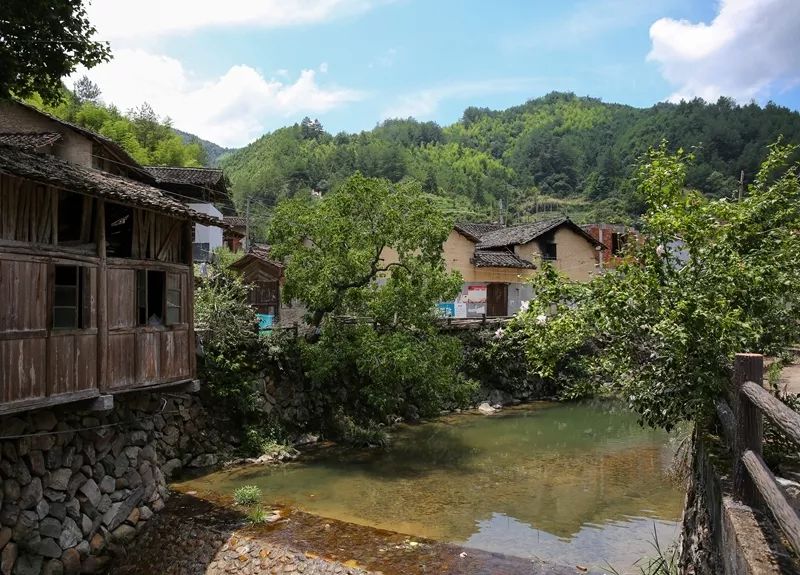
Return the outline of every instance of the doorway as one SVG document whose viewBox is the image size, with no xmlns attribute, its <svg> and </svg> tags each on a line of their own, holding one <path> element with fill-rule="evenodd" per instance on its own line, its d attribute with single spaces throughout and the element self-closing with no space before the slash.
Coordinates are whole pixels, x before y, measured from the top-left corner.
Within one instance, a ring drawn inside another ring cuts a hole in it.
<svg viewBox="0 0 800 575">
<path fill-rule="evenodd" d="M 502 283 L 490 283 L 487 287 L 487 316 L 504 316 L 508 315 L 508 284 Z"/>
</svg>

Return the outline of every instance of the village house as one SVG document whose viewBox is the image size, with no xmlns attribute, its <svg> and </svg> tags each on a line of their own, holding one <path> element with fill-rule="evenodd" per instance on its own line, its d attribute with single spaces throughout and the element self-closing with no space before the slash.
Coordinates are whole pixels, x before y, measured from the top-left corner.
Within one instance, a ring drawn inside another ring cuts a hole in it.
<svg viewBox="0 0 800 575">
<path fill-rule="evenodd" d="M 622 260 L 621 257 L 626 246 L 631 242 L 639 242 L 641 238 L 639 232 L 630 226 L 615 224 L 592 223 L 580 226 L 593 237 L 609 248 L 597 252 L 597 260 L 598 264 L 601 269 L 616 267 Z"/>
<path fill-rule="evenodd" d="M 196 211 L 161 190 L 153 173 L 139 165 L 120 146 L 102 136 L 54 118 L 16 101 L 0 101 L 0 322 L 0 414 L 79 400 L 101 399 L 105 409 L 113 402 L 113 393 L 193 383 L 196 377 L 193 320 L 192 232 L 195 224 L 215 226 L 221 223 L 217 217 Z"/>
<path fill-rule="evenodd" d="M 532 292 L 527 280 L 540 268 L 543 261 L 548 261 L 568 277 L 578 281 L 588 281 L 597 271 L 597 252 L 606 249 L 602 243 L 566 217 L 510 226 L 490 223 L 457 223 L 443 245 L 443 254 L 448 270 L 459 271 L 464 279 L 461 294 L 454 302 L 444 302 L 439 306 L 445 314 L 460 317 L 504 316 L 516 313 L 524 301 L 531 300 Z"/>
<path fill-rule="evenodd" d="M 229 183 L 222 170 L 217 168 L 145 166 L 145 170 L 153 176 L 157 186 L 165 190 L 176 199 L 185 203 L 196 212 L 208 215 L 218 220 L 223 220 L 224 216 L 219 206 L 229 201 L 228 191 Z M 192 232 L 193 261 L 210 261 L 213 251 L 225 244 L 224 232 L 220 226 L 195 223 Z"/>
</svg>

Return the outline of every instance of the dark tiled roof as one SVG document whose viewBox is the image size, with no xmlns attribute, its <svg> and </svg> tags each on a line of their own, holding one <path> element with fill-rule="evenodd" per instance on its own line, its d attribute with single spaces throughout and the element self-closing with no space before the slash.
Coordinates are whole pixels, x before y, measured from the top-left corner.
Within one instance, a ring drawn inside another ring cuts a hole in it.
<svg viewBox="0 0 800 575">
<path fill-rule="evenodd" d="M 485 249 L 496 248 L 513 245 L 523 245 L 566 222 L 570 220 L 563 217 L 561 218 L 541 221 L 507 227 L 490 232 L 482 236 L 477 246 L 477 249 Z"/>
<path fill-rule="evenodd" d="M 194 211 L 182 203 L 168 196 L 162 190 L 137 181 L 62 160 L 53 156 L 28 152 L 14 147 L 0 146 L 0 172 L 28 179 L 70 191 L 108 199 L 122 203 L 165 213 L 178 218 L 185 218 L 208 225 L 226 227 L 220 219 Z"/>
<path fill-rule="evenodd" d="M 178 167 L 160 166 L 145 166 L 145 169 L 160 183 L 184 184 L 212 188 L 227 187 L 227 183 L 222 169 L 212 168 Z"/>
<path fill-rule="evenodd" d="M 124 148 L 114 141 L 102 135 L 72 123 L 68 122 L 39 109 L 34 106 L 18 100 L 12 100 L 17 104 L 45 117 L 78 133 L 96 142 L 110 150 L 119 159 L 119 163 L 133 170 L 147 182 L 152 182 L 152 176 L 147 172 L 144 169 Z"/>
<path fill-rule="evenodd" d="M 503 225 L 498 223 L 476 223 L 463 222 L 454 224 L 455 229 L 473 241 L 479 241 L 484 234 L 503 228 Z"/>
<path fill-rule="evenodd" d="M 40 148 L 51 144 L 61 138 L 61 135 L 55 132 L 16 132 L 14 133 L 0 133 L 0 145 L 7 145 L 29 150 L 36 150 Z"/>
<path fill-rule="evenodd" d="M 281 262 L 271 259 L 270 254 L 270 246 L 265 244 L 253 244 L 245 256 L 244 256 L 229 266 L 235 269 L 241 269 L 245 267 L 254 260 L 275 266 L 277 269 L 282 270 L 284 266 Z"/>
<path fill-rule="evenodd" d="M 246 227 L 246 218 L 239 216 L 224 216 L 223 218 L 224 222 L 228 224 L 232 227 Z"/>
<path fill-rule="evenodd" d="M 535 269 L 535 265 L 529 261 L 520 258 L 514 254 L 509 252 L 489 251 L 476 251 L 473 258 L 473 264 L 477 267 L 507 267 L 512 268 Z"/>
<path fill-rule="evenodd" d="M 494 249 L 514 245 L 523 245 L 561 226 L 567 226 L 576 233 L 582 236 L 593 245 L 605 248 L 605 246 L 585 230 L 566 217 L 525 224 L 516 225 L 490 232 L 484 235 L 476 246 L 476 250 Z"/>
</svg>

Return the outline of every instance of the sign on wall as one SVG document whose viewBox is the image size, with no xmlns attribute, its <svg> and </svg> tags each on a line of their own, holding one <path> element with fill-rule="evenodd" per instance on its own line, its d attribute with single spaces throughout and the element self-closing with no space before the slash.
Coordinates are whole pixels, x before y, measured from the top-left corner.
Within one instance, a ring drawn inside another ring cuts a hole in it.
<svg viewBox="0 0 800 575">
<path fill-rule="evenodd" d="M 467 303 L 486 303 L 487 299 L 487 289 L 485 285 L 470 285 L 467 289 Z"/>
<path fill-rule="evenodd" d="M 455 303 L 449 302 L 445 302 L 443 303 L 438 303 L 437 305 L 438 311 L 441 317 L 455 317 Z"/>
</svg>

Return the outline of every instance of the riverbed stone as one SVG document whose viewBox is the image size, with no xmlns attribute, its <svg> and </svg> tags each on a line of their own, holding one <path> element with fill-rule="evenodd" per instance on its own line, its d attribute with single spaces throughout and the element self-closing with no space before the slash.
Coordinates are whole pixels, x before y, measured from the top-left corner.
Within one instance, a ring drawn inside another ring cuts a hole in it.
<svg viewBox="0 0 800 575">
<path fill-rule="evenodd" d="M 0 530 L 0 550 L 4 548 L 8 544 L 11 539 L 13 533 L 10 527 L 2 527 Z"/>
<path fill-rule="evenodd" d="M 51 472 L 49 476 L 48 485 L 47 485 L 49 489 L 57 491 L 66 491 L 69 485 L 70 480 L 72 476 L 72 471 L 67 468 L 62 468 Z"/>
<path fill-rule="evenodd" d="M 61 557 L 61 561 L 64 568 L 64 575 L 77 575 L 81 569 L 81 558 L 79 553 L 75 547 L 64 551 Z"/>
<path fill-rule="evenodd" d="M 114 478 L 106 474 L 102 479 L 99 485 L 100 492 L 103 494 L 109 494 L 113 492 L 116 487 Z"/>
<path fill-rule="evenodd" d="M 44 557 L 51 558 L 60 558 L 63 552 L 61 548 L 55 539 L 48 537 L 41 540 L 36 548 L 37 552 Z"/>
<path fill-rule="evenodd" d="M 31 472 L 35 475 L 41 477 L 46 473 L 47 469 L 45 463 L 45 459 L 42 451 L 34 450 L 28 453 L 28 461 Z"/>
<path fill-rule="evenodd" d="M 42 575 L 64 575 L 64 568 L 63 563 L 57 559 L 53 559 L 44 564 L 42 572 Z"/>
<path fill-rule="evenodd" d="M 91 506 L 96 508 L 100 502 L 102 495 L 101 491 L 94 479 L 89 478 L 79 489 L 79 492 L 84 495 Z"/>
<path fill-rule="evenodd" d="M 39 527 L 39 532 L 42 537 L 48 537 L 56 539 L 60 537 L 62 529 L 62 522 L 52 517 L 47 517 L 40 522 Z"/>
<path fill-rule="evenodd" d="M 182 463 L 180 459 L 175 458 L 171 459 L 161 466 L 161 470 L 165 477 L 170 478 L 176 473 L 180 471 L 182 467 Z"/>
<path fill-rule="evenodd" d="M 60 521 L 63 521 L 66 516 L 66 506 L 61 502 L 49 502 L 49 515 L 55 518 Z"/>
<path fill-rule="evenodd" d="M 39 575 L 41 571 L 43 560 L 42 556 L 30 553 L 26 553 L 19 556 L 13 570 L 14 575 Z"/>
<path fill-rule="evenodd" d="M 20 507 L 23 509 L 35 508 L 37 504 L 43 497 L 43 489 L 41 479 L 37 477 L 31 480 L 22 490 L 20 494 Z"/>
<path fill-rule="evenodd" d="M 4 499 L 8 501 L 16 501 L 20 498 L 21 489 L 20 484 L 14 479 L 5 479 L 3 485 Z"/>
<path fill-rule="evenodd" d="M 61 535 L 59 539 L 59 544 L 63 550 L 69 548 L 76 546 L 81 540 L 83 536 L 82 530 L 72 518 L 67 517 L 64 522 Z"/>
<path fill-rule="evenodd" d="M 18 546 L 14 543 L 8 543 L 3 549 L 0 555 L 0 572 L 3 575 L 12 575 L 13 569 L 18 556 Z"/>
<path fill-rule="evenodd" d="M 42 498 L 36 505 L 35 510 L 39 519 L 44 519 L 49 513 L 49 504 L 46 499 Z"/>
</svg>

